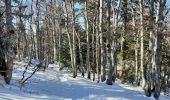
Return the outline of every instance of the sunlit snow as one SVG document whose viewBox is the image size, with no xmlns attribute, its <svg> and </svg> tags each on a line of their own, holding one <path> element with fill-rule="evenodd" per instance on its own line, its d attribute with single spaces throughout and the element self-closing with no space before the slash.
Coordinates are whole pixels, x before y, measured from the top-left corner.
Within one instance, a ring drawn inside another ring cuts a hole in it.
<svg viewBox="0 0 170 100">
<path fill-rule="evenodd" d="M 153 99 L 155 98 L 151 97 L 150 98 L 145 96 L 143 91 L 139 88 L 133 87 L 128 85 L 124 85 L 117 82 L 113 85 L 111 86 L 107 85 L 104 83 L 97 83 L 82 77 L 79 74 L 76 79 L 71 77 L 71 73 L 66 70 L 61 71 L 59 70 L 59 66 L 55 65 L 54 64 L 49 66 L 47 70 L 45 72 L 41 71 L 37 72 L 30 80 L 29 79 L 23 88 L 20 88 L 19 83 L 18 85 L 18 80 L 21 79 L 22 73 L 24 69 L 19 66 L 23 64 L 19 63 L 19 65 L 15 66 L 14 69 L 13 74 L 13 78 L 11 84 L 12 85 L 5 85 L 5 84 L 2 77 L 1 76 L 0 93 L 0 100 L 155 100 Z M 170 100 L 170 97 L 166 96 L 162 96 L 161 95 L 160 100 Z M 29 70 L 27 74 L 28 74 L 32 73 Z"/>
</svg>

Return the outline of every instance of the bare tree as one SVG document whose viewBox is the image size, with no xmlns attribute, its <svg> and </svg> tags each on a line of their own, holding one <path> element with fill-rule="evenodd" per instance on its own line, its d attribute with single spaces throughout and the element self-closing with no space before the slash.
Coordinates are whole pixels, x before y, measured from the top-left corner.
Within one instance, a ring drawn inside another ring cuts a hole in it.
<svg viewBox="0 0 170 100">
<path fill-rule="evenodd" d="M 6 53 L 7 61 L 6 63 L 8 71 L 7 72 L 5 75 L 5 80 L 7 84 L 10 84 L 10 81 L 12 77 L 13 64 L 14 52 L 14 47 L 13 43 L 14 43 L 16 42 L 12 41 L 16 39 L 13 37 L 11 37 L 8 39 L 7 40 L 8 45 L 6 45 L 7 47 Z M 14 33 L 13 27 L 14 28 L 12 24 L 10 23 L 12 23 L 12 19 L 13 19 L 11 10 L 12 10 L 11 4 L 11 0 L 5 0 L 6 12 L 6 25 L 7 33 Z"/>
<path fill-rule="evenodd" d="M 144 38 L 144 27 L 143 20 L 144 22 L 143 17 L 143 0 L 139 0 L 139 4 L 140 14 L 140 64 L 141 72 L 142 84 L 142 88 L 144 88 L 146 81 L 145 77 L 144 74 L 145 76 L 144 69 L 145 71 L 144 66 L 144 62 L 143 64 L 144 56 L 144 44 L 143 46 Z"/>
<path fill-rule="evenodd" d="M 89 36 L 89 25 L 88 12 L 87 8 L 88 6 L 88 0 L 85 0 L 85 14 L 86 28 L 86 33 L 87 39 L 86 37 L 87 47 L 87 51 L 86 60 L 87 74 L 87 78 L 90 79 L 91 77 L 90 78 L 91 74 L 91 70 L 90 63 L 90 59 L 89 61 L 90 57 L 89 58 L 90 54 L 90 46 L 89 41 L 90 43 Z"/>
</svg>

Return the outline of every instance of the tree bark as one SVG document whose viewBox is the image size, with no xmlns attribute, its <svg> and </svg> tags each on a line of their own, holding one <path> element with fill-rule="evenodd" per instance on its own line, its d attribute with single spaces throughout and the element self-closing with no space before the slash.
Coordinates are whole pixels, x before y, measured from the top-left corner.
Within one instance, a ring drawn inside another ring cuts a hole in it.
<svg viewBox="0 0 170 100">
<path fill-rule="evenodd" d="M 90 78 L 91 74 L 91 70 L 90 63 L 90 59 L 89 61 L 90 57 L 89 58 L 90 54 L 90 50 L 89 37 L 89 25 L 88 16 L 88 12 L 87 8 L 88 6 L 88 2 L 87 1 L 89 0 L 85 0 L 85 14 L 86 28 L 86 36 L 87 36 L 86 40 L 87 44 L 87 51 L 86 60 L 87 74 L 87 78 L 90 79 L 91 77 Z"/>
<path fill-rule="evenodd" d="M 99 38 L 100 40 L 99 31 L 99 25 L 98 27 L 99 21 L 99 15 L 98 17 L 99 13 L 99 10 L 97 9 L 96 11 L 96 65 L 97 79 L 97 83 L 101 82 L 100 81 L 100 67 L 99 69 L 100 65 L 100 43 Z M 99 8 L 99 0 L 98 0 L 97 4 L 97 8 L 98 8 Z"/>
<path fill-rule="evenodd" d="M 7 84 L 10 84 L 10 81 L 12 77 L 13 63 L 14 52 L 13 51 L 13 47 L 12 43 L 16 42 L 15 41 L 15 39 L 13 42 L 14 37 L 9 37 L 11 38 L 7 40 L 7 44 L 8 42 L 7 46 L 6 44 L 7 48 L 6 52 L 7 62 L 6 63 L 8 71 L 7 71 L 5 76 L 5 80 Z M 13 30 L 13 25 L 11 24 L 12 22 L 12 18 L 13 20 L 11 12 L 12 9 L 11 6 L 11 0 L 5 0 L 6 12 L 6 25 L 7 33 L 10 33 L 11 30 Z"/>
<path fill-rule="evenodd" d="M 96 60 L 95 55 L 95 26 L 96 18 L 94 16 L 93 20 L 94 19 L 93 23 L 93 27 L 92 40 L 92 56 L 93 54 L 92 59 L 92 65 L 93 77 L 93 81 L 95 81 L 96 68 L 94 67 L 96 67 L 95 64 L 96 66 L 95 58 Z"/>
<path fill-rule="evenodd" d="M 145 71 L 143 62 L 144 56 L 144 47 L 143 43 L 144 39 L 144 30 L 143 17 L 143 0 L 139 0 L 139 4 L 140 14 L 140 56 L 141 54 L 140 59 L 140 65 L 141 71 L 142 85 L 143 90 L 144 89 L 146 82 L 145 76 L 143 75 L 145 75 L 144 71 L 145 73 L 144 69 Z"/>
<path fill-rule="evenodd" d="M 135 11 L 133 7 L 132 9 L 132 17 L 133 15 L 132 19 L 133 31 L 133 35 L 135 36 L 134 39 L 136 41 L 135 46 L 135 81 L 137 86 L 139 82 L 138 77 L 138 71 L 139 73 L 138 68 L 138 48 L 139 44 L 138 41 L 139 43 L 138 36 L 138 35 L 135 29 L 136 26 L 135 23 L 136 25 L 135 20 L 136 16 L 135 18 Z M 132 1 L 132 3 L 133 3 L 133 2 Z"/>
<path fill-rule="evenodd" d="M 155 65 L 154 60 L 154 56 L 156 55 L 153 54 L 154 50 L 154 39 L 153 28 L 154 22 L 153 24 L 154 20 L 154 1 L 152 0 L 150 0 L 150 12 L 149 12 L 150 14 L 150 18 L 149 23 L 151 28 L 150 31 L 149 47 L 148 58 L 148 63 L 146 71 L 146 80 L 145 91 L 145 95 L 149 97 L 151 96 L 151 92 L 152 88 L 151 90 L 153 84 L 152 79 L 152 75 L 153 71 L 152 73 L 152 67 L 153 69 Z"/>
<path fill-rule="evenodd" d="M 73 74 L 74 74 L 74 70 L 73 67 L 74 69 L 73 58 L 73 49 L 71 48 L 73 48 L 71 44 L 71 37 L 69 31 L 69 25 L 68 27 L 69 23 L 68 25 L 69 21 L 69 14 L 67 6 L 68 3 L 67 0 L 65 2 L 66 16 L 66 26 L 65 24 L 66 32 L 68 37 L 69 43 L 70 54 L 71 62 L 71 66 L 73 70 Z M 74 78 L 74 75 L 73 76 Z"/>
<path fill-rule="evenodd" d="M 78 41 L 79 54 L 80 64 L 80 70 L 82 74 L 82 75 L 84 78 L 85 70 L 83 62 L 82 50 L 81 45 L 80 35 L 78 31 L 78 34 L 76 31 L 76 34 Z"/>
<path fill-rule="evenodd" d="M 158 0 L 157 3 L 156 17 L 155 21 L 156 20 L 155 22 L 157 26 L 155 36 L 155 45 L 154 49 L 155 47 L 154 53 L 155 51 L 155 65 L 156 63 L 155 68 L 155 87 L 154 96 L 157 100 L 159 98 L 161 90 L 160 88 L 161 86 L 160 80 L 161 70 L 161 48 L 162 40 L 163 36 L 161 35 L 164 33 L 162 33 L 164 29 L 163 27 L 163 23 L 165 16 L 163 12 L 165 8 L 166 2 L 166 0 Z"/>
<path fill-rule="evenodd" d="M 101 53 L 101 80 L 102 82 L 106 80 L 106 73 L 105 68 L 106 70 L 106 65 L 105 60 L 106 62 L 105 56 L 105 52 L 104 54 L 105 51 L 104 50 L 105 46 L 104 48 L 103 35 L 102 27 L 103 21 L 103 0 L 100 0 L 100 1 L 99 5 L 100 3 L 99 11 L 99 31 L 100 39 L 100 43 L 101 47 L 100 45 L 101 51 L 100 49 Z"/>
<path fill-rule="evenodd" d="M 71 2 L 72 8 L 71 6 L 72 12 L 72 25 L 73 39 L 73 52 L 72 50 L 73 54 L 73 78 L 76 78 L 77 74 L 77 69 L 76 65 L 77 67 L 76 62 L 76 40 L 75 36 L 76 38 L 75 31 L 75 17 L 74 4 L 74 0 L 72 0 Z"/>
</svg>

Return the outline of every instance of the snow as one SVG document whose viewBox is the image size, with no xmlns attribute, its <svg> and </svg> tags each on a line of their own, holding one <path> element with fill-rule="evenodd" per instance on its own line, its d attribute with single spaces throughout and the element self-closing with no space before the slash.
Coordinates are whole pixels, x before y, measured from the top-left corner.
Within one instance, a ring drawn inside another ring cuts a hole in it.
<svg viewBox="0 0 170 100">
<path fill-rule="evenodd" d="M 40 63 L 39 59 L 37 59 L 33 58 L 32 60 L 31 58 L 31 64 L 35 65 L 39 65 Z"/>
<path fill-rule="evenodd" d="M 45 72 L 41 71 L 37 72 L 32 78 L 27 81 L 23 88 L 20 87 L 18 82 L 22 75 L 24 68 L 18 65 L 14 67 L 14 68 L 12 81 L 10 85 L 5 85 L 5 84 L 2 77 L 1 76 L 0 83 L 0 100 L 23 100 L 21 99 L 28 100 L 154 100 L 154 98 L 152 97 L 147 97 L 145 96 L 143 91 L 139 88 L 133 87 L 129 85 L 125 84 L 120 84 L 118 80 L 114 85 L 110 86 L 105 84 L 104 82 L 102 83 L 97 83 L 90 80 L 88 80 L 84 78 L 79 75 L 78 76 L 77 78 L 73 78 L 71 77 L 71 73 L 67 72 L 66 70 L 62 71 L 59 70 L 59 66 L 55 65 L 49 65 L 48 69 Z M 161 95 L 160 100 L 170 100 L 170 97 L 162 96 Z M 31 70 L 27 72 L 27 77 L 31 72 Z"/>
</svg>

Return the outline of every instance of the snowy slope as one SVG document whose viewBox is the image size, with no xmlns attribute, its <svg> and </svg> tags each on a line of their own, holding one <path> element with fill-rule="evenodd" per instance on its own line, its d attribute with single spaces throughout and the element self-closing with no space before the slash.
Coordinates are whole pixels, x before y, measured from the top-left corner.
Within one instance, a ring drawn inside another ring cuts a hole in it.
<svg viewBox="0 0 170 100">
<path fill-rule="evenodd" d="M 23 69 L 20 67 L 15 66 L 13 77 L 11 85 L 6 86 L 8 85 L 1 86 L 3 82 L 1 78 L 0 90 L 0 100 L 50 100 L 153 100 L 155 99 L 144 96 L 144 94 L 140 89 L 128 86 L 129 85 L 118 85 L 117 83 L 113 84 L 115 85 L 109 86 L 104 83 L 96 83 L 86 79 L 79 76 L 75 79 L 70 76 L 72 75 L 65 71 L 59 71 L 59 67 L 55 65 L 50 65 L 46 72 L 41 72 L 41 71 L 37 73 L 29 80 L 28 81 L 24 88 L 21 89 L 18 84 L 18 80 L 22 78 L 21 77 Z M 169 97 L 161 96 L 160 100 L 170 100 L 170 98 Z"/>
</svg>

